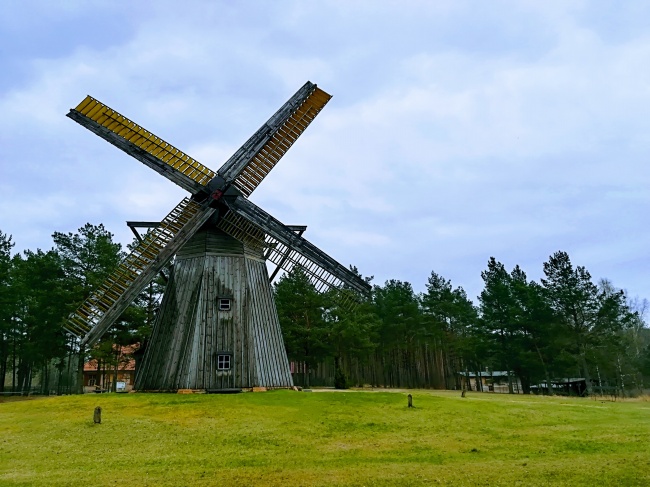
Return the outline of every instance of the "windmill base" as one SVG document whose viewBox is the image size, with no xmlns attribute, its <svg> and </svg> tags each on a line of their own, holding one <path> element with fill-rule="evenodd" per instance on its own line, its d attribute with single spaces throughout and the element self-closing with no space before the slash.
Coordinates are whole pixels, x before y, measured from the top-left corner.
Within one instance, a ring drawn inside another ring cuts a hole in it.
<svg viewBox="0 0 650 487">
<path fill-rule="evenodd" d="M 163 391 L 268 388 L 292 388 L 293 384 L 268 274 L 263 256 L 250 250 L 237 240 L 214 228 L 203 228 L 178 252 L 172 273 L 141 365 L 136 376 L 135 389 L 143 391 Z"/>
</svg>

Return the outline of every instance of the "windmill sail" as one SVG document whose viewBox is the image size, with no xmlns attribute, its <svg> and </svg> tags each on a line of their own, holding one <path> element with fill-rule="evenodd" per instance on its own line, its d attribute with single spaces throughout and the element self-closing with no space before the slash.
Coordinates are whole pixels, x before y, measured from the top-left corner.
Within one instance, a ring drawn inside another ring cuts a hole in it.
<svg viewBox="0 0 650 487">
<path fill-rule="evenodd" d="M 216 174 L 211 170 L 188 155 L 92 97 L 87 96 L 75 109 L 71 109 L 67 116 L 93 132 L 193 194 L 201 191 Z"/>
<path fill-rule="evenodd" d="M 331 95 L 318 88 L 315 84 L 308 82 L 271 117 L 219 170 L 218 174 L 228 182 L 233 182 L 234 186 L 245 196 L 249 196 L 303 132 L 330 99 Z"/>
<path fill-rule="evenodd" d="M 331 257 L 273 217 L 242 196 L 227 202 L 230 211 L 219 220 L 217 226 L 227 233 L 251 247 L 260 249 L 267 248 L 268 252 L 266 258 L 275 264 L 290 272 L 295 266 L 299 266 L 309 277 L 317 290 L 321 291 L 336 287 L 348 287 L 362 294 L 367 294 L 371 286 L 359 276 L 339 263 Z"/>
<path fill-rule="evenodd" d="M 193 194 L 206 191 L 208 184 L 217 174 L 185 153 L 94 98 L 88 96 L 75 108 L 70 110 L 67 116 Z M 304 131 L 329 100 L 331 96 L 308 81 L 217 171 L 226 185 L 233 184 L 242 194 L 249 196 Z"/>
<path fill-rule="evenodd" d="M 70 333 L 82 337 L 82 345 L 90 346 L 100 339 L 101 337 L 137 296 L 174 255 L 208 219 L 214 213 L 215 209 L 203 206 L 185 197 L 163 220 L 122 262 L 95 293 L 90 296 L 68 319 L 64 326 Z"/>
</svg>

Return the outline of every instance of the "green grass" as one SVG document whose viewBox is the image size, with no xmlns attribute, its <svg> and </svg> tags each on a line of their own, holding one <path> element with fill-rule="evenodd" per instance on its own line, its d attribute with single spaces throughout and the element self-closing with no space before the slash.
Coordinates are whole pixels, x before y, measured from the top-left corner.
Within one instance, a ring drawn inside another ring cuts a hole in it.
<svg viewBox="0 0 650 487">
<path fill-rule="evenodd" d="M 148 485 L 157 486 L 202 485 L 504 485 L 650 485 L 650 402 L 636 401 L 602 402 L 593 400 L 470 393 L 462 399 L 460 393 L 413 391 L 415 409 L 407 409 L 405 393 L 375 392 L 301 393 L 289 391 L 227 395 L 115 394 L 57 397 L 0 403 L 0 485 Z M 92 424 L 93 408 L 102 406 L 102 425 Z"/>
</svg>

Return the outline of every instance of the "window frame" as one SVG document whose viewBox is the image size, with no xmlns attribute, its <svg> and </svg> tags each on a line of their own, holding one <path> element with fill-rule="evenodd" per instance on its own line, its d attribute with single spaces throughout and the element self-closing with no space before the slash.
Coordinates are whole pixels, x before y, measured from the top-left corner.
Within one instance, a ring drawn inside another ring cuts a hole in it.
<svg viewBox="0 0 650 487">
<path fill-rule="evenodd" d="M 232 364 L 233 354 L 229 352 L 217 352 L 216 357 L 216 368 L 217 372 L 224 372 L 232 370 Z M 225 364 L 227 362 L 228 368 L 223 367 L 222 364 Z"/>
<path fill-rule="evenodd" d="M 232 309 L 232 299 L 233 298 L 225 296 L 227 297 L 218 297 L 217 299 L 217 303 L 218 311 L 222 312 L 225 311 L 231 311 Z M 226 303 L 227 307 L 222 306 Z"/>
</svg>

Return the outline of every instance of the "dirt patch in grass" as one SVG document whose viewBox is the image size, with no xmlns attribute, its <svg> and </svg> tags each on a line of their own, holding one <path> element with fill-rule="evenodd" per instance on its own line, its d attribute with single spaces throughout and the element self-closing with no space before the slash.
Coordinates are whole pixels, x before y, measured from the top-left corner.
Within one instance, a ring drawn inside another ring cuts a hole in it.
<svg viewBox="0 0 650 487">
<path fill-rule="evenodd" d="M 47 396 L 33 396 L 11 395 L 0 395 L 0 403 L 26 401 L 38 399 L 46 397 Z"/>
</svg>

